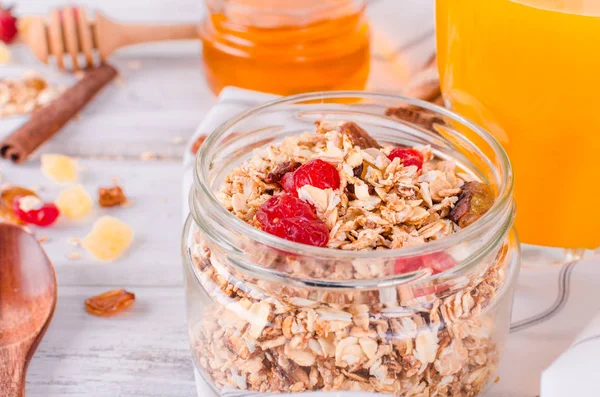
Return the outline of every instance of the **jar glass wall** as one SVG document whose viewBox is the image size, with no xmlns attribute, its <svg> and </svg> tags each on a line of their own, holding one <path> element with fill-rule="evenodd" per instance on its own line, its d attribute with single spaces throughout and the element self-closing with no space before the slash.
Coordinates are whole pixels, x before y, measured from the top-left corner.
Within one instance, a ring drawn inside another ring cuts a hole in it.
<svg viewBox="0 0 600 397">
<path fill-rule="evenodd" d="M 493 377 L 508 334 L 513 292 L 520 261 L 517 239 L 511 228 L 514 216 L 511 169 L 503 149 L 486 132 L 450 112 L 427 103 L 399 97 L 354 93 L 307 94 L 280 100 L 247 113 L 223 125 L 206 140 L 197 159 L 194 187 L 190 193 L 191 214 L 184 231 L 183 250 L 191 347 L 197 369 L 216 390 L 236 389 L 269 392 L 354 390 L 393 394 L 425 392 L 477 396 Z M 453 159 L 460 168 L 494 187 L 497 198 L 492 208 L 474 224 L 446 238 L 421 245 L 392 250 L 346 251 L 306 246 L 280 239 L 245 224 L 221 207 L 214 194 L 232 168 L 251 155 L 253 149 L 310 129 L 315 120 L 353 120 L 379 141 L 401 145 L 429 144 L 438 158 Z M 437 275 L 424 271 L 396 275 L 393 268 L 398 261 L 443 255 L 452 257 L 458 265 Z M 387 108 L 401 105 L 406 111 L 400 119 L 385 115 Z M 377 268 L 377 277 L 369 277 L 369 269 Z M 298 273 L 297 268 L 319 271 Z M 475 139 L 465 140 L 467 130 Z"/>
</svg>

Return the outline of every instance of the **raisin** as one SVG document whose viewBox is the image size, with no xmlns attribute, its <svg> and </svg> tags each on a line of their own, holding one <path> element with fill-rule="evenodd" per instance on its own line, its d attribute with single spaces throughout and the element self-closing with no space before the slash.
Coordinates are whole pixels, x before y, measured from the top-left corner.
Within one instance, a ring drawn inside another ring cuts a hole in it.
<svg viewBox="0 0 600 397">
<path fill-rule="evenodd" d="M 114 290 L 90 298 L 85 301 L 85 307 L 87 312 L 96 316 L 106 317 L 114 315 L 130 307 L 135 302 L 135 296 L 134 294 L 123 289 L 120 289 Z"/>
<path fill-rule="evenodd" d="M 360 165 L 353 168 L 353 175 L 358 178 L 361 178 L 361 180 L 363 175 L 364 164 L 360 164 Z"/>
<path fill-rule="evenodd" d="M 466 182 L 463 186 L 457 202 L 449 215 L 450 219 L 462 228 L 469 226 L 476 221 L 490 209 L 494 202 L 494 197 L 492 189 L 489 185 L 479 182 Z"/>
<path fill-rule="evenodd" d="M 27 223 L 23 221 L 15 214 L 14 207 L 14 202 L 18 197 L 33 196 L 39 198 L 34 191 L 19 186 L 11 185 L 6 185 L 0 188 L 0 218 L 2 218 L 9 222 L 21 224 Z"/>
<path fill-rule="evenodd" d="M 265 182 L 269 184 L 275 183 L 279 183 L 284 175 L 288 173 L 296 170 L 300 165 L 300 163 L 290 161 L 286 161 L 277 165 L 270 173 L 265 176 Z"/>
<path fill-rule="evenodd" d="M 355 147 L 357 146 L 363 149 L 372 148 L 381 148 L 381 145 L 366 131 L 355 123 L 353 122 L 347 122 L 340 126 L 340 132 L 348 137 Z"/>
<path fill-rule="evenodd" d="M 100 187 L 98 191 L 98 201 L 101 207 L 112 207 L 120 205 L 126 202 L 127 198 L 124 193 L 122 188 L 118 185 L 110 188 L 106 188 Z"/>
</svg>

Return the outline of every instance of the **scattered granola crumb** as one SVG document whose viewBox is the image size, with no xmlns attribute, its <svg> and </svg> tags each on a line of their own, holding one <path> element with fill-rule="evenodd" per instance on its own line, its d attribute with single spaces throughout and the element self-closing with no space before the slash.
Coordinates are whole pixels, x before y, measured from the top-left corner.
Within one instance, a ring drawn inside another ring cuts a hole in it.
<svg viewBox="0 0 600 397">
<path fill-rule="evenodd" d="M 131 70 L 137 70 L 141 69 L 142 65 L 142 62 L 138 60 L 132 60 L 128 62 L 127 63 L 127 67 Z"/>
<path fill-rule="evenodd" d="M 38 238 L 38 242 L 42 244 L 47 242 L 50 241 L 48 237 L 46 236 L 42 236 Z"/>
<path fill-rule="evenodd" d="M 123 208 L 127 208 L 132 207 L 135 203 L 134 201 L 127 199 L 122 203 L 119 205 Z"/>
<path fill-rule="evenodd" d="M 114 81 L 114 85 L 118 88 L 123 88 L 125 86 L 125 82 L 122 77 L 117 77 Z"/>
<path fill-rule="evenodd" d="M 500 381 L 500 377 L 496 377 L 494 381 L 494 383 L 498 383 Z"/>
<path fill-rule="evenodd" d="M 118 185 L 120 182 L 120 178 L 118 177 L 115 177 L 111 178 L 111 181 L 116 185 Z"/>
<path fill-rule="evenodd" d="M 81 239 L 77 237 L 70 237 L 67 241 L 68 244 L 71 245 L 78 247 L 81 246 Z"/>
<path fill-rule="evenodd" d="M 206 135 L 201 135 L 195 140 L 191 148 L 191 152 L 192 154 L 196 154 L 202 144 L 207 137 Z"/>
<path fill-rule="evenodd" d="M 155 153 L 151 152 L 143 152 L 140 156 L 140 160 L 145 161 L 149 161 L 156 160 L 160 157 Z"/>
<path fill-rule="evenodd" d="M 108 188 L 100 187 L 98 191 L 98 201 L 101 207 L 112 207 L 122 205 L 127 201 L 127 197 L 126 197 L 122 188 L 118 185 Z"/>
<path fill-rule="evenodd" d="M 60 89 L 50 84 L 37 73 L 24 73 L 22 77 L 18 78 L 10 78 L 0 79 L 0 118 L 18 115 L 29 114 L 49 103 L 60 94 Z M 2 56 L 2 45 L 0 42 L 0 59 Z"/>
<path fill-rule="evenodd" d="M 29 187 L 29 190 L 31 190 L 37 193 L 39 193 L 45 190 L 45 188 L 43 186 L 39 185 L 33 185 Z"/>
<path fill-rule="evenodd" d="M 184 138 L 180 136 L 177 136 L 173 138 L 172 141 L 173 144 L 180 144 L 184 142 L 185 142 L 185 140 Z"/>
<path fill-rule="evenodd" d="M 81 113 L 77 113 L 74 117 L 75 120 L 78 121 L 82 119 L 82 117 Z"/>
<path fill-rule="evenodd" d="M 66 257 L 71 260 L 76 260 L 81 259 L 81 254 L 76 252 L 73 252 L 66 254 Z"/>
</svg>

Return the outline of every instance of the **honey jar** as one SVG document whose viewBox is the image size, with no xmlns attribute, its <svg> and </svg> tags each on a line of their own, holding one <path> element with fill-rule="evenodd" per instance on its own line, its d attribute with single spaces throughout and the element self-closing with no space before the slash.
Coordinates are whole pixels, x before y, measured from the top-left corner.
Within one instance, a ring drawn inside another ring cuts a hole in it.
<svg viewBox="0 0 600 397">
<path fill-rule="evenodd" d="M 330 90 L 364 90 L 369 72 L 369 28 L 365 13 L 365 0 L 206 0 L 208 15 L 199 27 L 199 35 L 203 42 L 203 63 L 208 84 L 214 92 L 219 93 L 224 86 L 234 86 L 283 95 L 295 94 L 303 92 Z"/>
</svg>

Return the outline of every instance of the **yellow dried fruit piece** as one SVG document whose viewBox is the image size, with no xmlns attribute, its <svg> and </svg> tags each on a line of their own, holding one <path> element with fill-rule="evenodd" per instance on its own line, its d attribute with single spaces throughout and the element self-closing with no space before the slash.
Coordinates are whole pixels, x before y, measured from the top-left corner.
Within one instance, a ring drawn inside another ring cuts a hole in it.
<svg viewBox="0 0 600 397">
<path fill-rule="evenodd" d="M 41 171 L 50 179 L 54 181 L 64 183 L 75 182 L 77 179 L 77 162 L 72 158 L 64 155 L 52 154 L 41 155 Z"/>
<path fill-rule="evenodd" d="M 91 231 L 82 241 L 82 246 L 96 258 L 105 261 L 113 261 L 122 255 L 132 242 L 134 233 L 130 227 L 119 219 L 109 216 L 105 216 L 98 219 L 93 226 Z"/>
<path fill-rule="evenodd" d="M 10 50 L 7 45 L 2 42 L 0 42 L 0 64 L 4 64 L 10 62 L 12 58 Z"/>
<path fill-rule="evenodd" d="M 61 213 L 70 219 L 75 220 L 84 216 L 91 211 L 93 204 L 93 200 L 89 193 L 85 189 L 82 185 L 76 185 L 60 192 L 55 202 Z"/>
</svg>

